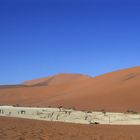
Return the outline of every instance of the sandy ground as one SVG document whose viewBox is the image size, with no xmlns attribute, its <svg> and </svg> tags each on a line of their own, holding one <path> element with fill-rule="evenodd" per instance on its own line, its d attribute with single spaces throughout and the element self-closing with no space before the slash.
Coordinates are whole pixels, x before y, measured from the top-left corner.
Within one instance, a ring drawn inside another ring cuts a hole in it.
<svg viewBox="0 0 140 140">
<path fill-rule="evenodd" d="M 6 118 L 0 117 L 0 140 L 139 140 L 140 138 L 140 126 L 111 126 L 95 125 L 97 126 L 89 125 L 67 124 L 61 123 L 48 122 L 31 120 L 21 119 L 10 118 Z"/>
</svg>

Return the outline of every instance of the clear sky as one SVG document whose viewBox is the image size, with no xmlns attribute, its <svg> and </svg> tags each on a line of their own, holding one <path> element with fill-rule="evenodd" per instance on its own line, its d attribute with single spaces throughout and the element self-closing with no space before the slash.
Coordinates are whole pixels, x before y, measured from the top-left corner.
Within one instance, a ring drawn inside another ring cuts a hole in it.
<svg viewBox="0 0 140 140">
<path fill-rule="evenodd" d="M 94 76 L 116 70 L 140 65 L 140 0 L 0 0 L 0 84 L 12 84 L 19 83 L 25 80 L 37 78 L 60 73 L 81 73 Z"/>
</svg>

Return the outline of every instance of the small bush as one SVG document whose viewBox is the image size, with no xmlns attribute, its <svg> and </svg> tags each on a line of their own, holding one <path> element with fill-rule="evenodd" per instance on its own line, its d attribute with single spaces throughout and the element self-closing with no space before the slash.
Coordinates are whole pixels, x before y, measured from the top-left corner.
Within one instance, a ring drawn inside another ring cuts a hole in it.
<svg viewBox="0 0 140 140">
<path fill-rule="evenodd" d="M 138 112 L 131 110 L 127 110 L 126 113 L 131 114 L 138 114 Z"/>
<path fill-rule="evenodd" d="M 96 125 L 101 123 L 98 122 L 92 122 L 90 124 Z"/>
<path fill-rule="evenodd" d="M 87 111 L 87 113 L 92 113 L 92 111 Z"/>
<path fill-rule="evenodd" d="M 58 108 L 63 108 L 63 106 L 59 106 Z"/>
</svg>

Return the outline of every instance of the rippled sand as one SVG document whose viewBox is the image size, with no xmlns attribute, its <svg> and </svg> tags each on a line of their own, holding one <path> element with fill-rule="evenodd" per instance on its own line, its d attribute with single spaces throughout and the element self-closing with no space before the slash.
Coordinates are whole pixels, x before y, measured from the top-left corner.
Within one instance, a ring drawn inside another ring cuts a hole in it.
<svg viewBox="0 0 140 140">
<path fill-rule="evenodd" d="M 21 119 L 11 118 L 2 118 L 1 116 L 0 121 L 0 140 L 139 140 L 140 138 L 140 126 L 107 126 L 95 125 L 97 126 L 89 125 L 69 124 L 50 122 L 32 120 Z"/>
</svg>

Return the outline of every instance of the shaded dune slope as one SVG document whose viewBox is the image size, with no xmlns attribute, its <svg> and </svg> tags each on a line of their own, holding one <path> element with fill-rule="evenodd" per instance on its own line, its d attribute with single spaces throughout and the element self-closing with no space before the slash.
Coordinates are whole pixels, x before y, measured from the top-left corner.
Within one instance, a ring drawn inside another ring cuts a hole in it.
<svg viewBox="0 0 140 140">
<path fill-rule="evenodd" d="M 60 84 L 59 85 L 64 83 L 68 83 L 72 81 L 72 82 L 78 79 L 78 80 L 81 79 L 87 78 L 89 77 L 81 74 L 57 74 L 59 75 L 49 77 L 47 78 L 42 78 L 33 80 L 25 81 L 23 84 L 23 85 L 28 86 L 47 86 L 52 85 L 56 85 Z"/>
</svg>

